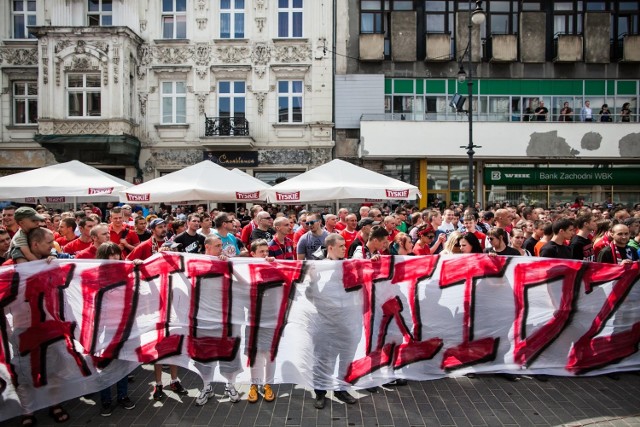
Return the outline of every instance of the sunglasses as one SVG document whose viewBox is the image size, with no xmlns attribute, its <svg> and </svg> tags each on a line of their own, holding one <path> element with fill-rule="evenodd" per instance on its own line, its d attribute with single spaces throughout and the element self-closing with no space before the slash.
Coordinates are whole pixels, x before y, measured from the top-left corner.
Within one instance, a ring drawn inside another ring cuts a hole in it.
<svg viewBox="0 0 640 427">
<path fill-rule="evenodd" d="M 307 226 L 311 226 L 317 222 L 318 222 L 318 220 L 315 220 L 311 221 L 307 221 L 306 224 Z"/>
<path fill-rule="evenodd" d="M 433 234 L 429 234 L 425 236 L 430 239 L 436 238 L 435 237 L 435 235 Z"/>
</svg>

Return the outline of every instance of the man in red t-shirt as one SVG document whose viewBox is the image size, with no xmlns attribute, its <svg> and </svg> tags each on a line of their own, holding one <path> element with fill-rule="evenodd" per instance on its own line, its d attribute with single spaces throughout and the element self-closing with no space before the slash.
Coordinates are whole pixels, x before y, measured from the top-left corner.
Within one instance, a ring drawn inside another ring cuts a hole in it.
<svg viewBox="0 0 640 427">
<path fill-rule="evenodd" d="M 250 210 L 250 214 L 252 219 L 247 225 L 243 227 L 241 234 L 241 240 L 246 247 L 250 247 L 251 239 L 251 235 L 254 229 L 258 228 L 258 222 L 257 217 L 258 213 L 262 211 L 263 209 L 261 205 L 253 205 Z"/>
<path fill-rule="evenodd" d="M 109 228 L 105 225 L 100 224 L 95 226 L 91 229 L 90 234 L 92 241 L 92 245 L 85 249 L 76 253 L 75 256 L 76 259 L 96 259 L 97 250 L 100 245 L 109 241 Z"/>
<path fill-rule="evenodd" d="M 358 233 L 356 229 L 357 227 L 357 218 L 355 214 L 348 214 L 345 219 L 346 224 L 346 228 L 341 231 L 340 234 L 344 239 L 346 248 L 349 248 L 355 239 Z"/>
<path fill-rule="evenodd" d="M 80 232 L 80 236 L 62 247 L 64 252 L 71 255 L 75 255 L 76 253 L 88 248 L 92 245 L 91 232 L 92 228 L 96 225 L 92 218 L 86 217 L 79 221 L 78 226 Z"/>
<path fill-rule="evenodd" d="M 109 226 L 110 240 L 120 246 L 123 253 L 122 255 L 125 259 L 131 251 L 140 243 L 139 239 L 135 230 L 124 223 L 125 220 L 121 207 L 113 207 L 110 212 L 110 219 L 111 223 Z"/>
<path fill-rule="evenodd" d="M 346 229 L 347 227 L 347 217 L 349 213 L 348 209 L 344 208 L 340 208 L 338 211 L 338 221 L 335 226 L 335 229 L 339 232 Z M 357 222 L 357 218 L 356 216 L 356 220 Z M 347 247 L 348 249 L 348 244 Z"/>
<path fill-rule="evenodd" d="M 60 236 L 55 240 L 60 246 L 62 248 L 77 238 L 75 234 L 76 223 L 74 218 L 63 218 L 60 223 L 58 229 Z"/>
<path fill-rule="evenodd" d="M 132 252 L 127 257 L 128 260 L 144 260 L 150 257 L 156 253 L 163 250 L 163 245 L 166 239 L 167 230 L 165 221 L 160 218 L 155 218 L 150 222 L 149 227 L 152 233 L 152 236 L 134 248 Z"/>
</svg>

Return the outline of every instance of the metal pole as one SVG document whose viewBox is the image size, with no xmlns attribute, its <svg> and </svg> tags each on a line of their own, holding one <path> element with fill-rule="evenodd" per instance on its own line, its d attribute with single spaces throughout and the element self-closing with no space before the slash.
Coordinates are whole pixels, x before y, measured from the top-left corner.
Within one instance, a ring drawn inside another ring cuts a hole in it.
<svg viewBox="0 0 640 427">
<path fill-rule="evenodd" d="M 473 139 L 473 119 L 472 117 L 473 113 L 472 90 L 473 86 L 472 59 L 472 31 L 473 27 L 472 18 L 472 0 L 469 0 L 468 21 L 468 83 L 467 81 L 469 106 L 468 110 L 469 138 L 467 150 L 469 161 L 468 169 L 469 177 L 468 201 L 469 205 L 472 209 L 475 205 L 473 191 L 474 193 L 474 180 L 473 157 L 475 153 L 473 149 L 474 148 Z"/>
</svg>

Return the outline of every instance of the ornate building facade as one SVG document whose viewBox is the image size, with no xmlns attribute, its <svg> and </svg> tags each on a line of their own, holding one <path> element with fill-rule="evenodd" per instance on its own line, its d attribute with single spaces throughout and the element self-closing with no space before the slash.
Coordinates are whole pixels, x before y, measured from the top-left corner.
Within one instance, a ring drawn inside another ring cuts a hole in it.
<svg viewBox="0 0 640 427">
<path fill-rule="evenodd" d="M 142 178 L 148 180 L 209 158 L 227 167 L 238 167 L 266 181 L 293 175 L 331 159 L 333 146 L 332 86 L 333 62 L 327 47 L 332 45 L 332 2 L 301 0 L 0 0 L 0 86 L 2 90 L 0 108 L 0 169 L 5 174 L 74 159 L 83 161 L 131 181 Z"/>
</svg>

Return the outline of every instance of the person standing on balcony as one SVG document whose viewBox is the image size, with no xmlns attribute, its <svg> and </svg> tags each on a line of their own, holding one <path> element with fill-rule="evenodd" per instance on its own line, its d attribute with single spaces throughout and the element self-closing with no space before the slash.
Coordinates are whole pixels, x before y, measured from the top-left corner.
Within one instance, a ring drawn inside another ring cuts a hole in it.
<svg viewBox="0 0 640 427">
<path fill-rule="evenodd" d="M 608 104 L 604 103 L 606 104 L 603 104 L 599 113 L 601 122 L 612 122 L 611 113 L 608 107 Z"/>
<path fill-rule="evenodd" d="M 548 114 L 548 110 L 544 105 L 544 101 L 541 100 L 538 107 L 535 109 L 534 114 L 536 118 L 536 121 L 547 121 Z"/>
<path fill-rule="evenodd" d="M 630 114 L 631 116 L 630 104 L 629 102 L 625 102 L 622 107 L 620 113 L 621 118 L 621 122 L 630 122 Z"/>
<path fill-rule="evenodd" d="M 573 111 L 569 106 L 569 102 L 564 102 L 563 107 L 560 112 L 559 121 L 562 122 L 569 122 L 573 121 Z"/>
<path fill-rule="evenodd" d="M 593 121 L 592 114 L 592 110 L 590 106 L 590 101 L 587 100 L 581 110 L 581 121 L 586 122 L 591 122 Z"/>
</svg>

